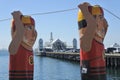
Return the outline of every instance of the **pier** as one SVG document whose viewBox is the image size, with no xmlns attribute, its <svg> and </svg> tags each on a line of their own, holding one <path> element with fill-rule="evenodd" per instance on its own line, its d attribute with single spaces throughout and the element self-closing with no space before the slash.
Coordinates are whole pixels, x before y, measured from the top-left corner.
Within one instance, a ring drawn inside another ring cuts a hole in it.
<svg viewBox="0 0 120 80">
<path fill-rule="evenodd" d="M 79 53 L 65 52 L 46 52 L 42 53 L 41 54 L 39 53 L 41 56 L 52 57 L 52 58 L 63 59 L 73 61 L 79 62 L 80 60 L 80 58 Z M 115 67 L 116 68 L 120 66 L 120 53 L 105 53 L 106 65 L 108 67 Z M 37 52 L 37 54 L 38 54 L 38 53 Z"/>
<path fill-rule="evenodd" d="M 115 67 L 116 68 L 120 66 L 120 53 L 107 53 L 105 54 L 106 58 L 106 66 L 109 67 Z"/>
<path fill-rule="evenodd" d="M 80 61 L 79 54 L 80 53 L 74 53 L 70 52 L 72 53 L 60 52 L 47 52 L 46 55 L 47 57 L 51 57 L 55 58 L 68 60 L 72 61 L 76 61 L 79 62 Z"/>
</svg>

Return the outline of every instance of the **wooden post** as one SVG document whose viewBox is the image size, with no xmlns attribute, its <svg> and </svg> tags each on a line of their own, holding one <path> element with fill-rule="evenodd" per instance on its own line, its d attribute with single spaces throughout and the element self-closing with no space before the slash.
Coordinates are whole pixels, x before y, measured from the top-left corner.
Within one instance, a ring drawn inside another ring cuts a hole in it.
<svg viewBox="0 0 120 80">
<path fill-rule="evenodd" d="M 78 6 L 80 10 L 79 9 L 78 16 L 78 23 L 80 39 L 80 58 L 81 74 L 81 80 L 106 80 L 106 65 L 104 57 L 104 45 L 103 43 L 105 35 L 107 31 L 107 22 L 105 18 L 104 19 L 104 14 L 102 8 L 99 6 L 92 6 L 88 3 L 86 2 L 84 3 L 83 3 L 79 5 Z"/>
<path fill-rule="evenodd" d="M 37 35 L 37 33 L 35 29 L 35 23 L 33 18 L 29 16 L 25 16 L 19 11 L 15 11 L 11 14 L 13 15 L 13 21 L 11 31 L 12 36 L 12 40 L 9 46 L 10 59 L 9 74 L 9 80 L 33 80 L 34 67 L 33 54 L 33 50 L 32 48 L 36 39 Z"/>
</svg>

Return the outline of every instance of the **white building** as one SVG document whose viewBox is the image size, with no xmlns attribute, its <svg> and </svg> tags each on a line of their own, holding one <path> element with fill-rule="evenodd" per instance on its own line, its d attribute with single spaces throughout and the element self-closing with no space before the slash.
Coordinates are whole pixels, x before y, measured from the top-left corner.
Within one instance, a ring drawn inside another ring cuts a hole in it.
<svg viewBox="0 0 120 80">
<path fill-rule="evenodd" d="M 116 43 L 114 43 L 114 44 L 107 48 L 107 52 L 109 53 L 110 52 L 116 53 L 120 53 L 120 45 Z"/>
<path fill-rule="evenodd" d="M 116 53 L 118 52 L 119 54 L 120 50 L 120 45 L 116 43 L 114 43 L 112 47 L 116 49 L 117 50 L 112 51 Z"/>
<path fill-rule="evenodd" d="M 59 39 L 55 39 L 57 40 L 54 40 L 51 44 L 53 51 L 63 51 L 63 53 L 66 49 L 66 44 Z"/>
<path fill-rule="evenodd" d="M 73 46 L 67 46 L 66 42 L 64 42 L 59 39 L 57 39 L 53 40 L 53 35 L 51 31 L 50 36 L 50 41 L 46 42 L 45 43 L 44 48 L 43 45 L 43 41 L 41 38 L 39 41 L 39 49 L 42 49 L 40 48 L 44 49 L 43 48 L 46 49 L 47 49 L 59 52 L 63 52 L 67 50 L 76 50 L 77 48 L 77 40 L 74 38 L 72 42 L 71 41 L 72 45 Z"/>
</svg>

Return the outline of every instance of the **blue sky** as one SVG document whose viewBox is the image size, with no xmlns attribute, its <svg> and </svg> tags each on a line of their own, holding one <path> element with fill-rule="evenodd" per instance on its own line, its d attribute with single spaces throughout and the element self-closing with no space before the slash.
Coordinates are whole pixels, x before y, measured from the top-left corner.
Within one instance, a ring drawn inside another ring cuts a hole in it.
<svg viewBox="0 0 120 80">
<path fill-rule="evenodd" d="M 118 0 L 114 1 L 102 0 L 28 0 L 0 0 L 0 20 L 3 20 L 5 21 L 0 21 L 0 37 L 1 35 L 0 42 L 0 49 L 4 49 L 2 48 L 8 49 L 9 44 L 11 40 L 11 32 L 10 34 L 11 28 L 11 19 L 10 19 L 7 18 L 12 18 L 11 12 L 12 13 L 13 11 L 17 11 L 19 10 L 25 15 L 31 14 L 48 12 L 55 11 L 64 10 L 68 9 L 77 8 L 77 5 L 83 2 L 88 2 L 93 5 L 97 4 L 105 8 L 113 13 L 119 17 L 120 15 L 120 8 L 118 8 L 120 1 Z M 72 42 L 73 38 L 76 38 L 78 42 L 78 47 L 79 45 L 79 38 L 77 20 L 77 15 L 78 9 L 74 10 L 60 13 L 49 14 L 43 15 L 30 15 L 35 19 L 36 25 L 36 29 L 38 33 L 37 39 L 35 44 L 34 47 L 34 48 L 38 47 L 38 41 L 41 37 L 44 41 L 44 42 L 49 41 L 50 37 L 50 32 L 53 32 L 53 38 L 56 39 L 58 38 L 65 42 L 67 42 L 68 45 L 72 45 Z M 115 17 L 106 11 L 104 11 L 105 13 L 105 18 L 107 19 L 109 26 L 107 34 L 104 41 L 105 47 L 107 47 L 111 45 L 116 42 L 116 43 L 120 44 L 120 36 L 119 38 L 120 33 L 120 29 L 119 24 L 120 26 L 120 20 Z M 9 20 L 5 20 L 3 19 L 7 19 Z"/>
</svg>

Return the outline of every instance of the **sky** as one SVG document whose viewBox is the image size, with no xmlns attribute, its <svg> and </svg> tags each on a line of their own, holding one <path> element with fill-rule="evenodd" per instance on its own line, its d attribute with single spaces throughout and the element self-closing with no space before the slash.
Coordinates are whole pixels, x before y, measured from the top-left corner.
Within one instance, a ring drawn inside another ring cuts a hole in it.
<svg viewBox="0 0 120 80">
<path fill-rule="evenodd" d="M 8 49 L 11 39 L 11 21 L 12 17 L 11 13 L 14 11 L 20 11 L 24 14 L 22 15 L 28 15 L 32 16 L 35 20 L 35 24 L 36 28 L 38 34 L 37 39 L 33 48 L 37 48 L 39 39 L 42 38 L 44 42 L 48 42 L 50 39 L 50 34 L 52 31 L 53 35 L 53 39 L 59 39 L 67 43 L 67 45 L 72 45 L 72 42 L 73 38 L 76 38 L 78 42 L 77 43 L 79 49 L 79 41 L 78 26 L 77 22 L 78 4 L 85 2 L 89 2 L 92 5 L 99 5 L 104 8 L 115 14 L 115 15 L 119 17 L 120 15 L 120 8 L 118 8 L 120 1 L 118 0 L 114 1 L 114 0 L 109 1 L 107 0 L 28 0 L 0 0 L 0 39 L 0 49 Z M 108 12 L 104 10 L 105 17 L 108 22 L 109 28 L 108 26 L 108 31 L 105 38 L 104 43 L 105 47 L 108 47 L 115 43 L 116 43 L 120 44 L 120 19 L 119 19 L 112 15 Z M 62 12 L 57 13 L 47 14 L 41 15 L 37 13 L 44 13 L 58 11 L 72 9 L 75 8 L 74 10 Z M 35 14 L 37 15 L 34 15 Z"/>
</svg>

